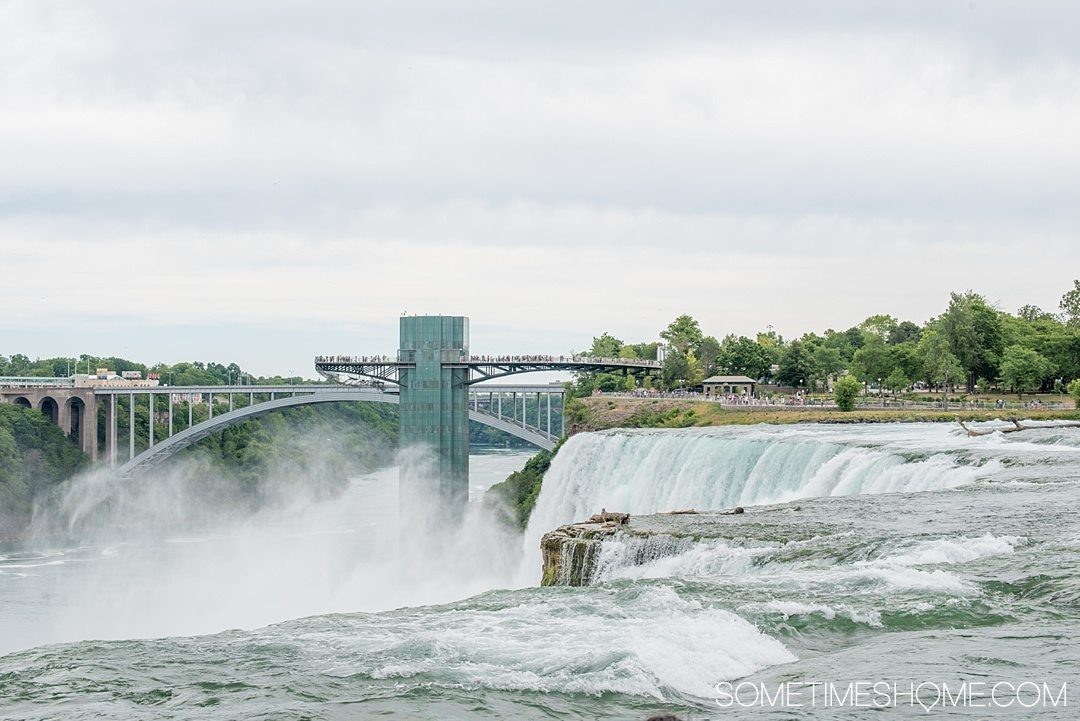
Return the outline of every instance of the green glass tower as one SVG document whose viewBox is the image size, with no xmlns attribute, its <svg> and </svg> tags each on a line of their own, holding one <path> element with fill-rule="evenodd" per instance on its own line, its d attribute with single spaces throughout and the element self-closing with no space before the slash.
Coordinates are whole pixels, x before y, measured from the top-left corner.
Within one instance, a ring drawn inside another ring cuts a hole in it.
<svg viewBox="0 0 1080 721">
<path fill-rule="evenodd" d="M 441 507 L 458 516 L 467 502 L 469 485 L 468 368 L 464 364 L 469 354 L 469 319 L 462 316 L 406 316 L 400 318 L 399 362 L 416 364 L 400 370 L 400 445 L 403 450 L 401 473 L 402 500 L 404 505 L 418 491 L 433 491 Z"/>
</svg>

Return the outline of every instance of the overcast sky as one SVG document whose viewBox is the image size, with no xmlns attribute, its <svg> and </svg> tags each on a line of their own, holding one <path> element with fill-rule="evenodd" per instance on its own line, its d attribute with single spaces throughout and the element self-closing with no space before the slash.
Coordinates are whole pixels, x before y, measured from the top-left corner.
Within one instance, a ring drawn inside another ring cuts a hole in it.
<svg viewBox="0 0 1080 721">
<path fill-rule="evenodd" d="M 1071 2 L 516 2 L 268 2 L 0 0 L 0 353 L 124 355 L 141 361 L 234 360 L 253 372 L 310 374 L 313 354 L 393 352 L 401 312 L 470 315 L 473 351 L 498 353 L 579 351 L 603 330 L 628 340 L 650 340 L 680 312 L 696 316 L 708 334 L 751 333 L 770 325 L 786 336 L 849 326 L 879 311 L 921 322 L 943 310 L 951 290 L 975 289 L 1007 311 L 1029 302 L 1052 310 L 1080 272 L 1080 6 Z"/>
</svg>

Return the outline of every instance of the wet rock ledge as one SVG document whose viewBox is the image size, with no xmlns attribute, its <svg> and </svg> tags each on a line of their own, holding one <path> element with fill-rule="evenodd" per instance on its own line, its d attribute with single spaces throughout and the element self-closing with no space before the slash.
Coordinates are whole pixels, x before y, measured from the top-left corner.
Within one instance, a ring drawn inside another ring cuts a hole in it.
<svg viewBox="0 0 1080 721">
<path fill-rule="evenodd" d="M 659 556 L 672 553 L 701 536 L 685 523 L 671 523 L 692 516 L 734 515 L 743 513 L 742 507 L 731 511 L 714 514 L 699 514 L 693 510 L 677 511 L 638 517 L 631 521 L 630 514 L 603 510 L 588 521 L 564 525 L 544 535 L 541 540 L 543 559 L 542 586 L 583 586 L 589 584 L 595 574 L 603 541 L 619 536 L 632 549 L 631 558 L 623 560 L 632 564 L 640 564 Z"/>
<path fill-rule="evenodd" d="M 594 572 L 602 541 L 621 531 L 640 537 L 649 535 L 629 530 L 628 517 L 624 520 L 595 520 L 565 525 L 547 533 L 541 538 L 541 548 L 543 556 L 543 567 L 542 586 L 579 586 L 588 585 Z"/>
<path fill-rule="evenodd" d="M 694 543 L 722 538 L 737 542 L 753 538 L 780 543 L 837 532 L 837 523 L 833 518 L 826 523 L 812 521 L 803 513 L 790 515 L 803 509 L 797 504 L 780 504 L 773 506 L 744 509 L 740 507 L 725 511 L 699 512 L 691 509 L 631 517 L 627 514 L 603 512 L 592 517 L 589 521 L 567 524 L 545 534 L 540 542 L 543 560 L 542 586 L 588 586 L 597 575 L 613 568 L 642 565 L 687 551 Z M 606 554 L 600 553 L 606 542 L 612 542 Z M 849 522 L 841 522 L 842 529 L 847 529 Z"/>
</svg>

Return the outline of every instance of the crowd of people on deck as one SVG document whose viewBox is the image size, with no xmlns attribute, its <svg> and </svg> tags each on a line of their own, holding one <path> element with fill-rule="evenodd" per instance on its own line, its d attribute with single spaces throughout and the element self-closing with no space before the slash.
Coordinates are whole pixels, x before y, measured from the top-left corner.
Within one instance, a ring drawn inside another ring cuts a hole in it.
<svg viewBox="0 0 1080 721">
<path fill-rule="evenodd" d="M 391 362 L 390 357 L 385 355 L 377 356 L 357 356 L 335 355 L 329 355 L 325 356 L 316 356 L 315 363 L 382 363 Z"/>
<path fill-rule="evenodd" d="M 467 362 L 474 363 L 576 363 L 606 365 L 645 365 L 655 367 L 661 367 L 659 361 L 620 358 L 597 357 L 578 355 L 565 356 L 543 355 L 499 355 L 493 356 L 481 355 L 479 356 L 470 356 Z"/>
<path fill-rule="evenodd" d="M 767 396 L 755 394 L 705 394 L 701 392 L 682 389 L 667 391 L 647 389 L 637 389 L 630 391 L 603 392 L 595 390 L 594 395 L 642 398 L 673 399 L 685 399 L 712 402 L 728 406 L 772 406 L 832 406 L 834 401 L 810 398 L 801 392 L 791 395 L 778 394 Z"/>
<path fill-rule="evenodd" d="M 665 391 L 639 388 L 631 391 L 616 391 L 608 392 L 594 391 L 593 395 L 601 396 L 665 399 L 683 399 L 713 402 L 724 406 L 745 407 L 836 407 L 833 398 L 813 398 L 800 391 L 790 395 L 782 394 L 761 395 L 757 394 L 705 394 L 699 391 L 691 391 L 680 389 Z M 1047 403 L 1038 399 L 1017 403 L 1010 403 L 1007 399 L 1001 398 L 994 401 L 980 399 L 952 400 L 948 405 L 953 408 L 982 409 L 1054 409 L 1063 407 L 1062 403 Z M 943 407 L 942 401 L 923 402 L 893 398 L 867 398 L 860 401 L 860 406 L 889 407 Z"/>
<path fill-rule="evenodd" d="M 654 367 L 658 368 L 662 365 L 659 361 L 619 358 L 596 357 L 577 355 L 568 356 L 560 355 L 477 355 L 460 358 L 460 362 L 475 363 L 573 363 L 599 365 L 621 366 L 625 365 Z M 315 363 L 382 363 L 393 362 L 389 356 L 381 355 L 365 356 L 326 355 L 315 357 Z"/>
</svg>

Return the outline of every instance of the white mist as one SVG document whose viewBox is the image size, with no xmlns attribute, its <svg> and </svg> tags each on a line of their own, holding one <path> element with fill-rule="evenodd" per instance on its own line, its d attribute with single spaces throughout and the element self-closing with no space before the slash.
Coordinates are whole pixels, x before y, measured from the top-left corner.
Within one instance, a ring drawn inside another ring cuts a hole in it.
<svg viewBox="0 0 1080 721">
<path fill-rule="evenodd" d="M 294 618 L 337 612 L 378 611 L 400 607 L 449 602 L 512 583 L 521 559 L 517 539 L 480 514 L 479 502 L 471 503 L 461 526 L 450 533 L 434 527 L 398 527 L 398 468 L 393 466 L 349 481 L 339 493 L 326 489 L 325 478 L 271 478 L 263 505 L 256 511 L 232 492 L 215 492 L 214 479 L 193 476 L 189 469 L 175 466 L 135 482 L 121 482 L 100 471 L 75 480 L 59 507 L 38 518 L 39 544 L 22 551 L 26 558 L 0 578 L 0 601 L 5 597 L 4 584 L 23 584 L 18 598 L 41 598 L 42 611 L 9 628 L 0 618 L 0 653 L 50 642 L 204 634 L 232 628 L 253 628 Z M 474 502 L 481 491 L 523 465 L 530 453 L 500 453 L 472 457 Z M 57 532 L 67 533 L 68 541 L 55 542 Z M 36 584 L 33 593 L 26 593 L 26 584 Z"/>
</svg>

